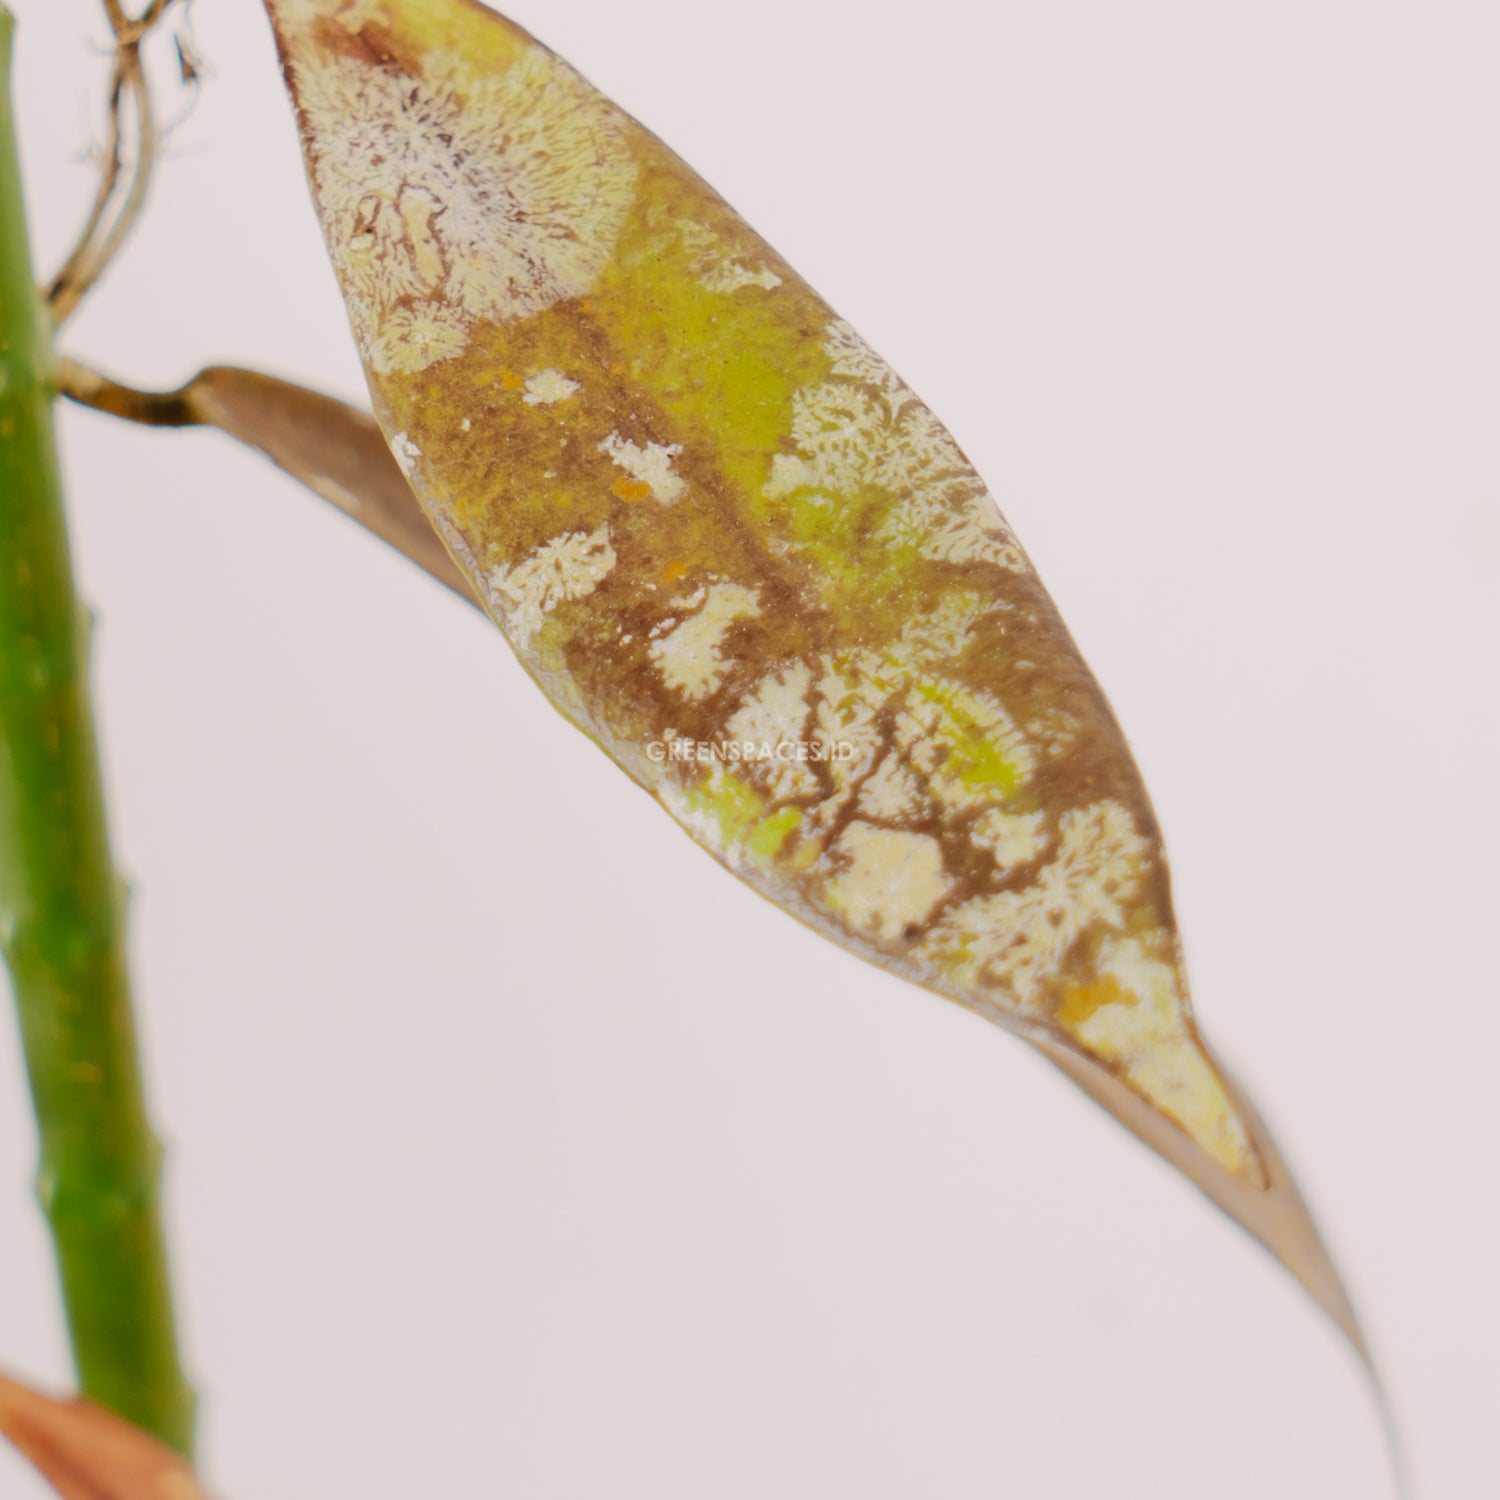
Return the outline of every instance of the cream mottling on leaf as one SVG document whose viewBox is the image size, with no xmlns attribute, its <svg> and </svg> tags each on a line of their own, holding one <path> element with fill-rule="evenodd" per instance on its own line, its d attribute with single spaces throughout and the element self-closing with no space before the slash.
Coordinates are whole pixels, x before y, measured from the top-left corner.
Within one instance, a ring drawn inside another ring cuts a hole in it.
<svg viewBox="0 0 1500 1500">
<path fill-rule="evenodd" d="M 701 699 L 715 692 L 721 684 L 727 660 L 723 653 L 723 643 L 731 627 L 738 621 L 759 614 L 757 593 L 736 583 L 717 583 L 707 588 L 695 611 L 651 643 L 650 654 L 666 683 L 689 700 Z"/>
<path fill-rule="evenodd" d="M 993 601 L 986 601 L 975 590 L 954 588 L 943 596 L 933 609 L 906 622 L 900 632 L 898 650 L 915 664 L 940 667 L 960 656 L 972 639 L 974 628 L 981 617 L 997 608 Z"/>
<path fill-rule="evenodd" d="M 726 722 L 725 738 L 732 743 L 777 747 L 783 744 L 801 744 L 810 713 L 807 695 L 813 678 L 809 667 L 800 661 L 767 676 Z M 820 786 L 817 776 L 805 761 L 785 756 L 755 762 L 755 776 L 771 797 L 777 800 L 814 795 Z"/>
<path fill-rule="evenodd" d="M 643 446 L 622 438 L 617 432 L 613 432 L 598 445 L 622 471 L 640 484 L 647 486 L 652 497 L 665 505 L 680 499 L 687 487 L 682 478 L 672 470 L 672 460 L 683 451 L 680 444 L 664 445 L 650 441 Z"/>
<path fill-rule="evenodd" d="M 747 287 L 756 287 L 765 292 L 781 286 L 781 278 L 767 268 L 751 269 L 734 259 L 725 243 L 710 230 L 699 224 L 689 222 L 682 225 L 681 232 L 689 270 L 711 292 L 728 295 Z"/>
<path fill-rule="evenodd" d="M 827 745 L 845 741 L 854 751 L 848 763 L 832 767 L 836 792 L 809 815 L 815 827 L 840 815 L 852 789 L 863 784 L 872 799 L 902 800 L 920 783 L 919 800 L 929 807 L 960 812 L 983 809 L 1004 801 L 1026 782 L 1033 766 L 1030 750 L 1002 705 L 990 694 L 969 689 L 959 679 L 939 676 L 903 637 L 886 652 L 860 651 L 826 663 L 827 671 L 818 681 L 817 737 Z"/>
<path fill-rule="evenodd" d="M 393 434 L 389 444 L 393 455 L 398 465 L 409 481 L 414 477 L 416 461 L 422 456 L 422 451 L 404 431 Z"/>
<path fill-rule="evenodd" d="M 499 76 L 476 75 L 456 53 L 428 51 L 418 75 L 311 44 L 294 52 L 291 64 L 305 131 L 316 150 L 314 178 L 331 250 L 365 359 L 376 373 L 416 372 L 463 353 L 477 320 L 513 321 L 590 290 L 608 260 L 634 196 L 637 171 L 622 138 L 623 119 L 565 64 L 535 45 Z M 356 32 L 364 20 L 346 9 L 339 19 Z"/>
<path fill-rule="evenodd" d="M 860 821 L 850 822 L 834 847 L 844 867 L 827 882 L 826 893 L 831 906 L 855 929 L 879 941 L 900 937 L 907 928 L 922 925 L 953 885 L 944 870 L 940 843 L 929 835 L 882 828 Z"/>
<path fill-rule="evenodd" d="M 1077 745 L 1081 727 L 1076 717 L 1065 710 L 1054 706 L 1047 708 L 1027 722 L 1024 731 L 1041 756 L 1050 759 L 1059 759 L 1067 756 Z"/>
<path fill-rule="evenodd" d="M 754 887 L 844 945 L 1025 1034 L 1267 1240 L 1278 1245 L 1286 1194 L 1260 1216 L 1248 1197 L 1267 1183 L 1258 1128 L 1235 1105 L 1194 1025 L 1161 844 L 1148 797 L 1109 707 L 981 478 L 915 391 L 675 155 L 519 29 L 467 0 L 272 0 L 325 231 L 385 430 L 434 526 L 548 694 L 702 844 Z M 674 739 L 848 747 L 848 758 L 650 761 L 645 746 Z"/>
<path fill-rule="evenodd" d="M 1123 926 L 1127 907 L 1143 877 L 1150 851 L 1126 809 L 1117 802 L 1106 801 L 1063 814 L 1058 828 L 1058 852 L 1028 886 L 972 900 L 943 917 L 926 940 L 926 951 L 932 959 L 959 972 L 967 982 L 998 990 L 1023 1009 L 1042 1003 L 1048 983 L 1056 979 L 1075 944 L 1092 928 L 1116 930 Z"/>
<path fill-rule="evenodd" d="M 875 533 L 883 542 L 917 547 L 930 558 L 957 563 L 984 561 L 1018 573 L 1027 567 L 1025 558 L 985 487 L 938 419 L 845 322 L 831 323 L 825 345 L 836 378 L 797 390 L 790 429 L 797 453 L 776 455 L 764 494 L 774 501 L 810 491 L 853 501 L 873 495 L 888 501 Z"/>
<path fill-rule="evenodd" d="M 888 755 L 880 759 L 861 787 L 856 807 L 861 813 L 881 821 L 894 822 L 919 815 L 923 806 L 922 790 L 909 767 L 894 756 Z"/>
<path fill-rule="evenodd" d="M 580 383 L 571 379 L 554 369 L 547 368 L 526 379 L 523 400 L 529 405 L 550 405 L 566 400 L 582 388 Z"/>
<path fill-rule="evenodd" d="M 950 808 L 972 809 L 991 805 L 997 798 L 1005 798 L 1028 781 L 1034 765 L 1033 753 L 1003 705 L 990 693 L 942 676 L 917 680 L 897 721 L 894 741 L 925 781 L 930 795 Z"/>
<path fill-rule="evenodd" d="M 1184 1004 L 1176 967 L 1169 959 L 1151 956 L 1138 938 L 1110 938 L 1103 943 L 1097 965 L 1099 1002 L 1068 1029 L 1096 1054 L 1120 1066 L 1125 1076 L 1156 1101 L 1230 1170 L 1245 1157 L 1249 1142 L 1224 1089 L 1200 1053 L 1184 1023 Z M 1068 1005 L 1061 1011 L 1066 1025 Z"/>
<path fill-rule="evenodd" d="M 468 342 L 470 323 L 462 314 L 429 304 L 393 307 L 375 329 L 364 336 L 377 349 L 384 368 L 393 371 L 416 373 L 437 362 L 454 358 L 463 352 Z"/>
<path fill-rule="evenodd" d="M 759 742 L 798 738 L 804 730 L 810 710 L 807 696 L 812 678 L 811 669 L 804 663 L 798 662 L 769 674 L 754 692 L 746 696 L 737 712 L 730 719 L 726 727 L 730 738 Z"/>
<path fill-rule="evenodd" d="M 1000 869 L 1007 870 L 1029 863 L 1040 855 L 1048 843 L 1045 814 L 1039 811 L 1025 814 L 1013 814 L 992 808 L 975 823 L 973 835 L 974 842 L 989 851 Z"/>
<path fill-rule="evenodd" d="M 711 291 L 727 294 L 752 286 L 765 290 L 772 290 L 781 284 L 780 278 L 773 272 L 766 269 L 752 271 L 732 260 L 702 273 L 704 284 Z"/>
<path fill-rule="evenodd" d="M 344 29 L 352 34 L 356 34 L 370 21 L 384 21 L 386 8 L 383 0 L 349 0 L 348 4 L 340 11 L 336 18 L 338 22 Z"/>
<path fill-rule="evenodd" d="M 549 613 L 563 602 L 587 598 L 613 570 L 617 560 L 607 523 L 589 532 L 574 531 L 548 541 L 514 567 L 494 567 L 487 576 L 487 594 L 519 651 L 528 648 Z"/>
<path fill-rule="evenodd" d="M 810 827 L 832 826 L 858 788 L 876 767 L 887 739 L 881 717 L 888 704 L 891 692 L 860 669 L 859 658 L 835 664 L 832 658 L 823 659 L 824 674 L 816 682 L 817 708 L 814 723 L 814 739 L 830 751 L 840 743 L 849 746 L 852 755 L 846 760 L 829 760 L 829 775 L 834 789 L 809 815 Z"/>
</svg>

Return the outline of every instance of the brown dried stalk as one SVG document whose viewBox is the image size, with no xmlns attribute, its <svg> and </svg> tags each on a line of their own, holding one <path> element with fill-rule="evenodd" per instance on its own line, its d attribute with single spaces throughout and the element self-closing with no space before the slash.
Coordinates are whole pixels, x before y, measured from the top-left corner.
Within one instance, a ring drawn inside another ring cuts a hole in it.
<svg viewBox="0 0 1500 1500">
<path fill-rule="evenodd" d="M 47 288 L 47 300 L 57 324 L 64 322 L 106 270 L 134 226 L 146 197 L 160 140 L 149 86 L 141 56 L 142 43 L 159 25 L 176 0 L 152 0 L 137 17 L 127 14 L 118 0 L 102 0 L 115 42 L 107 115 L 107 131 L 99 183 L 92 206 L 72 251 Z"/>
<path fill-rule="evenodd" d="M 166 427 L 213 426 L 261 452 L 286 472 L 393 547 L 472 605 L 477 601 L 416 500 L 372 415 L 329 396 L 259 372 L 231 367 L 208 367 L 176 391 L 145 392 L 117 382 L 74 360 L 60 358 L 55 371 L 59 391 L 76 402 L 136 423 Z"/>
</svg>

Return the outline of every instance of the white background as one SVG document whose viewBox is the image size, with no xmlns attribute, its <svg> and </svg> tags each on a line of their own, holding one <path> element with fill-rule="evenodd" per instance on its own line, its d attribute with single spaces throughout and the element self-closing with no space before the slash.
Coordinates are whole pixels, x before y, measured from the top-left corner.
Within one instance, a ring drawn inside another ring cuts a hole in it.
<svg viewBox="0 0 1500 1500">
<path fill-rule="evenodd" d="M 262 463 L 216 436 L 139 432 L 72 410 L 61 421 L 81 576 L 101 616 L 96 675 L 118 846 L 136 890 L 133 939 L 154 1104 L 170 1143 L 170 1213 L 209 1473 L 237 1500 L 472 1496 L 739 1500 L 1372 1497 L 1390 1493 L 1373 1409 L 1341 1341 L 1268 1258 L 1014 1039 L 841 953 L 739 887 L 546 706 L 487 624 Z M 517 0 L 512 12 L 685 154 L 932 403 L 991 482 L 1131 733 L 1168 834 L 1201 1016 L 1283 1136 L 1365 1312 L 1431 1498 L 1495 1494 L 1500 1362 L 1496 956 L 1500 420 L 1500 18 L 1484 0 L 1083 3 Z M 199 0 L 197 39 L 213 70 L 199 110 L 175 135 L 145 227 L 67 338 L 70 349 L 140 383 L 175 383 L 209 360 L 249 362 L 355 397 L 362 385 L 314 222 L 264 20 L 252 0 Z M 103 72 L 92 0 L 21 0 L 19 102 L 39 264 L 54 264 L 83 213 Z M 53 1385 L 68 1379 L 46 1243 L 27 1192 L 34 1145 L 10 1028 L 0 1030 L 0 1362 Z M 41 1493 L 1 1456 L 0 1491 Z"/>
</svg>

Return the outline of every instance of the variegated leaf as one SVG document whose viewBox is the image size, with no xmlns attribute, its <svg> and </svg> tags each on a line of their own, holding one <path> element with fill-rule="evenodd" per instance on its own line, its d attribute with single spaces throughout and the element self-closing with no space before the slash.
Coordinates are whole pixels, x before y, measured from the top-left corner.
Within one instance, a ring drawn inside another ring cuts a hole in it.
<svg viewBox="0 0 1500 1500">
<path fill-rule="evenodd" d="M 1113 714 L 1011 530 L 953 438 L 908 385 L 669 149 L 521 29 L 470 0 L 268 0 L 300 122 L 314 195 L 383 429 L 433 525 L 548 698 L 712 854 L 756 890 L 854 952 L 1023 1035 L 1277 1253 L 1358 1343 L 1349 1302 L 1263 1126 L 1205 1047 L 1193 1020 L 1157 820 Z"/>
</svg>

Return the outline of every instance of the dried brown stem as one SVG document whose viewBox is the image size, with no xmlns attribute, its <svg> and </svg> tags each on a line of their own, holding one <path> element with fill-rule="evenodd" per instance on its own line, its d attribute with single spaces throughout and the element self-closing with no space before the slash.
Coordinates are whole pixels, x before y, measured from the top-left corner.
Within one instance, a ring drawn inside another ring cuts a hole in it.
<svg viewBox="0 0 1500 1500">
<path fill-rule="evenodd" d="M 141 47 L 175 0 L 153 0 L 137 17 L 127 14 L 118 0 L 102 0 L 116 46 L 108 100 L 108 125 L 99 184 L 88 216 L 72 251 L 48 287 L 47 299 L 57 324 L 63 323 L 107 269 L 135 224 L 148 192 L 159 140 L 149 85 L 141 58 Z"/>
<path fill-rule="evenodd" d="M 474 595 L 410 490 L 372 416 L 332 397 L 265 374 L 232 367 L 209 367 L 174 392 L 145 392 L 123 384 L 71 359 L 58 359 L 55 374 L 60 393 L 81 404 L 136 423 L 166 427 L 213 426 L 255 448 L 340 511 L 388 543 L 468 602 L 475 603 Z"/>
</svg>

